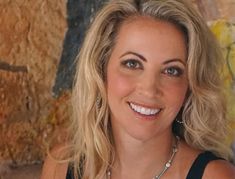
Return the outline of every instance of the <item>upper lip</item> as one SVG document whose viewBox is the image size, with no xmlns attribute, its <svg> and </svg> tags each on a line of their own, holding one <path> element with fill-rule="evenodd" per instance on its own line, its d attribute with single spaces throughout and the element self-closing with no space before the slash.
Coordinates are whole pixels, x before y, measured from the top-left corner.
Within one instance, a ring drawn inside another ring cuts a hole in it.
<svg viewBox="0 0 235 179">
<path fill-rule="evenodd" d="M 131 103 L 135 105 L 150 109 L 162 109 L 163 108 L 162 105 L 156 105 L 158 104 L 152 105 L 148 104 L 144 103 L 146 104 L 140 103 L 129 101 L 128 103 L 130 104 Z"/>
</svg>

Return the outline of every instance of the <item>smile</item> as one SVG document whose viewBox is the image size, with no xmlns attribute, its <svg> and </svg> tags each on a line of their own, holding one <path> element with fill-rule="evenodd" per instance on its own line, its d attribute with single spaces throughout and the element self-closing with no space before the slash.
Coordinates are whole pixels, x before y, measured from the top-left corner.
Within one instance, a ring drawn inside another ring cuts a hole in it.
<svg viewBox="0 0 235 179">
<path fill-rule="evenodd" d="M 154 115 L 155 115 L 160 112 L 160 109 L 147 108 L 142 106 L 137 105 L 132 103 L 129 103 L 130 106 L 134 111 L 143 115 L 149 115 L 147 116 Z"/>
</svg>

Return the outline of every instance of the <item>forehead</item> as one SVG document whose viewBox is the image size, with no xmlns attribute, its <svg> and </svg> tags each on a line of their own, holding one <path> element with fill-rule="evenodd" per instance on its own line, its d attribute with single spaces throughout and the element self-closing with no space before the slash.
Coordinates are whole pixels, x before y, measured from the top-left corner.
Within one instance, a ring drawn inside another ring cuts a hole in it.
<svg viewBox="0 0 235 179">
<path fill-rule="evenodd" d="M 132 16 L 134 17 L 130 17 L 127 19 L 122 23 L 118 33 L 119 36 L 124 34 L 123 33 L 123 31 L 125 31 L 124 33 L 128 33 L 130 30 L 132 34 L 134 31 L 142 32 L 144 31 L 153 32 L 149 35 L 156 35 L 156 32 L 162 35 L 167 34 L 174 34 L 182 37 L 185 36 L 185 35 L 182 29 L 175 23 L 168 21 L 146 16 Z"/>
<path fill-rule="evenodd" d="M 172 23 L 166 21 L 150 18 L 152 17 L 145 17 L 139 16 L 141 17 L 133 17 L 124 21 L 119 30 L 117 34 L 116 40 L 116 44 L 114 47 L 114 51 L 130 50 L 134 50 L 139 52 L 154 53 L 161 53 L 161 55 L 165 55 L 164 52 L 165 52 L 169 55 L 185 54 L 186 50 L 186 42 L 183 33 L 178 26 Z"/>
</svg>

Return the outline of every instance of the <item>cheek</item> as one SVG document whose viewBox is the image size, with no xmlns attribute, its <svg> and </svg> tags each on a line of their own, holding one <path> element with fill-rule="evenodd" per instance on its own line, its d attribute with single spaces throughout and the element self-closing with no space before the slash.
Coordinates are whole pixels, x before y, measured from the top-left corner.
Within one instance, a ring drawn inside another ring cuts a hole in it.
<svg viewBox="0 0 235 179">
<path fill-rule="evenodd" d="M 172 106 L 179 106 L 180 109 L 183 104 L 185 100 L 188 87 L 188 85 L 187 81 L 182 81 L 178 83 L 165 83 L 165 91 L 167 95 L 167 101 L 169 101 Z"/>
<path fill-rule="evenodd" d="M 124 75 L 118 72 L 114 71 L 109 71 L 107 75 L 107 88 L 108 98 L 119 98 L 127 96 L 132 90 L 133 83 L 132 83 L 131 79 Z"/>
</svg>

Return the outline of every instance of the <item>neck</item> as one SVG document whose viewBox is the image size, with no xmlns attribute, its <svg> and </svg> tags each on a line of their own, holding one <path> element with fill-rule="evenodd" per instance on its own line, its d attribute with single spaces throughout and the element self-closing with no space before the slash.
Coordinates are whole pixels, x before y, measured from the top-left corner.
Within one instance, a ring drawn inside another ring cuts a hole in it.
<svg viewBox="0 0 235 179">
<path fill-rule="evenodd" d="M 112 169 L 112 176 L 117 174 L 118 178 L 150 178 L 157 174 L 161 172 L 164 166 L 169 159 L 172 153 L 172 148 L 175 142 L 173 134 L 163 134 L 157 137 L 155 137 L 149 140 L 145 141 L 134 139 L 130 137 L 117 138 L 115 139 L 116 147 L 116 157 Z"/>
</svg>

